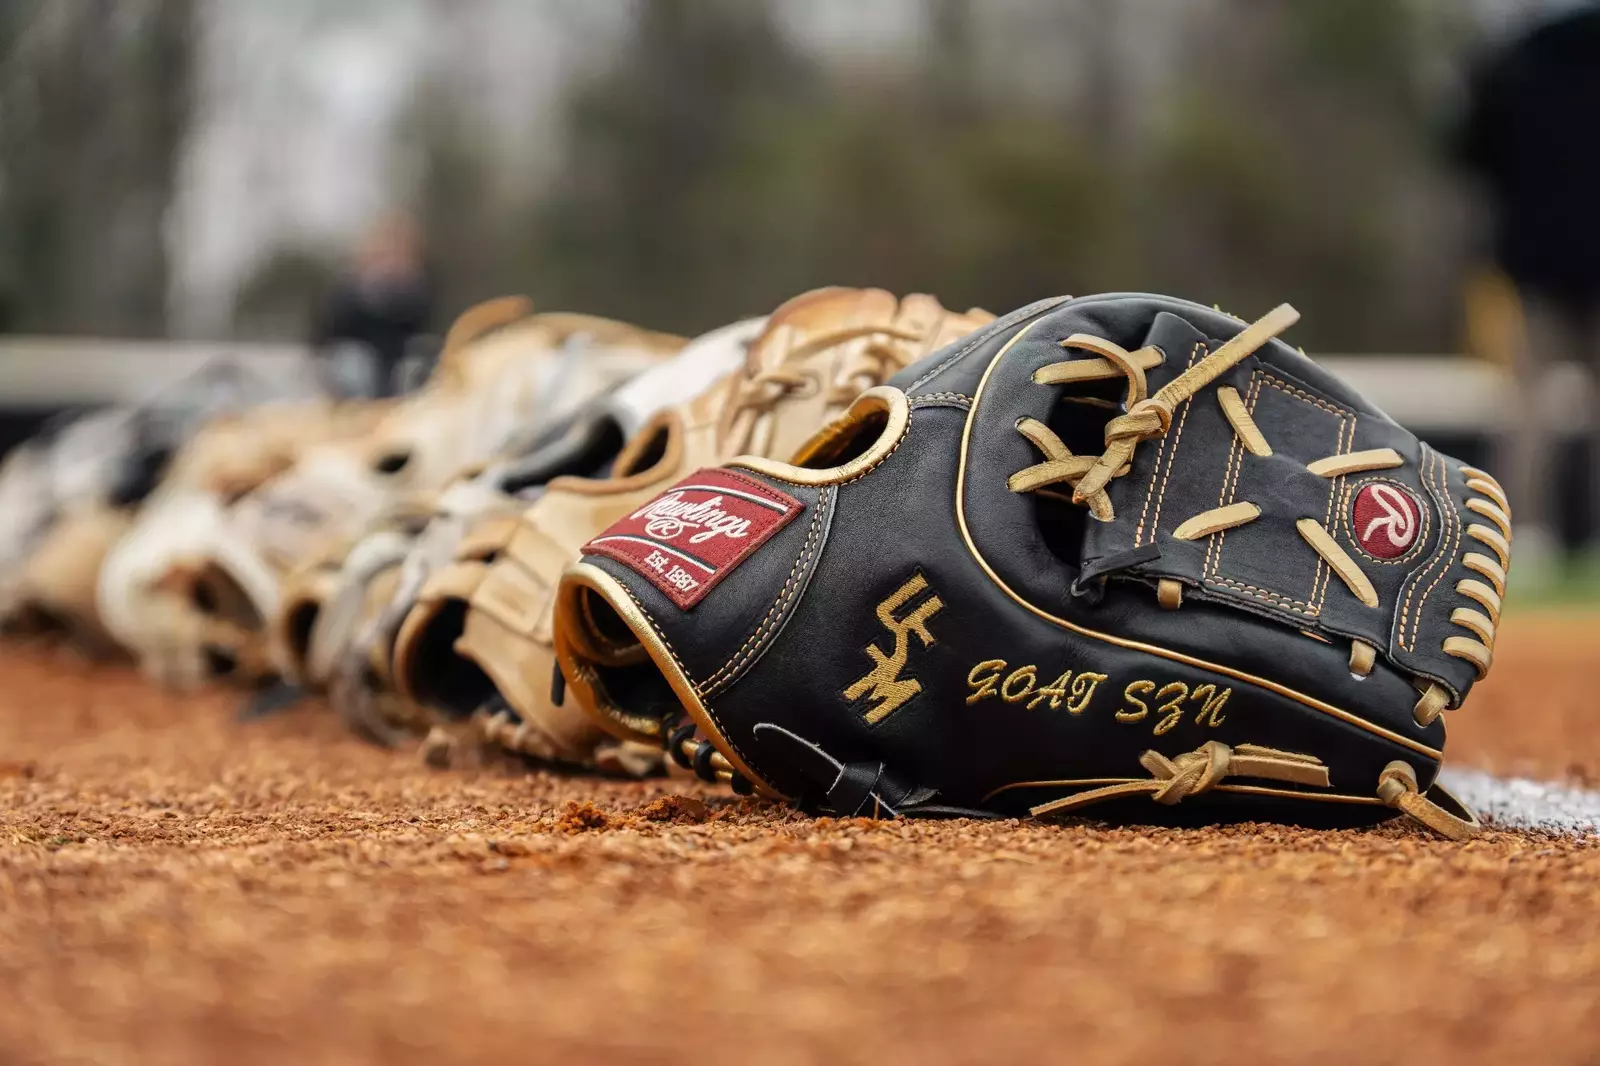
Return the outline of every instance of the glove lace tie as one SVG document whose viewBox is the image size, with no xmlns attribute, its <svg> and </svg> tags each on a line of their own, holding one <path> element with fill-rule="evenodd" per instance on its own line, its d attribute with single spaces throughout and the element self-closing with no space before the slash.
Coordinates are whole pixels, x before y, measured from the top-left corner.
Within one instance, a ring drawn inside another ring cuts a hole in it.
<svg viewBox="0 0 1600 1066">
<path fill-rule="evenodd" d="M 1045 455 L 1045 461 L 1013 474 L 1007 484 L 1013 492 L 1027 492 L 1065 481 L 1073 488 L 1072 503 L 1087 505 L 1098 520 L 1109 521 L 1116 517 L 1106 487 L 1112 479 L 1127 472 L 1139 442 L 1166 435 L 1176 408 L 1297 321 L 1300 315 L 1289 304 L 1280 305 L 1149 396 L 1144 367 L 1160 360 L 1154 348 L 1130 352 L 1106 339 L 1077 333 L 1061 342 L 1062 347 L 1089 351 L 1112 365 L 1128 379 L 1125 413 L 1110 419 L 1104 427 L 1105 451 L 1098 457 L 1073 455 L 1056 433 L 1038 419 L 1023 419 L 1016 428 Z M 1081 359 L 1042 366 L 1034 375 L 1034 381 L 1046 384 L 1083 379 L 1074 372 Z"/>
<path fill-rule="evenodd" d="M 838 405 L 848 404 L 861 392 L 882 382 L 912 362 L 916 353 L 908 346 L 891 342 L 916 342 L 921 338 L 917 333 L 881 324 L 851 326 L 819 334 L 781 354 L 773 367 L 761 368 L 758 346 L 752 346 L 743 374 L 731 377 L 729 397 L 718 425 L 718 438 L 735 450 L 746 448 L 758 417 L 790 395 L 820 385 L 816 375 L 784 365 L 802 360 L 816 353 L 866 336 L 879 338 L 846 358 L 829 387 L 827 403 Z"/>
<path fill-rule="evenodd" d="M 1326 789 L 1330 784 L 1328 769 L 1317 757 L 1245 743 L 1231 747 L 1219 741 L 1209 741 L 1194 751 L 1170 757 L 1149 749 L 1140 758 L 1140 763 L 1153 776 L 1147 780 L 1134 780 L 1088 790 L 1032 807 L 1033 816 L 1074 811 L 1112 799 L 1146 795 L 1160 804 L 1174 805 L 1191 796 L 1207 793 L 1229 778 L 1255 778 Z M 1417 779 L 1410 765 L 1396 759 L 1383 769 L 1377 788 L 1378 799 L 1449 840 L 1463 840 L 1475 835 L 1480 827 L 1451 814 L 1419 792 Z"/>
</svg>

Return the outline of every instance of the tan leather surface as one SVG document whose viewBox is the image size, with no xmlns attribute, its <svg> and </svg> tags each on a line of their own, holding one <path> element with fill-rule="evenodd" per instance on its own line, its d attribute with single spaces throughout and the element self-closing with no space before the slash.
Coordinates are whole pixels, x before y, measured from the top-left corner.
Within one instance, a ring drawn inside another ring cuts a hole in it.
<svg viewBox="0 0 1600 1066">
<path fill-rule="evenodd" d="M 900 301 L 884 290 L 830 288 L 802 294 L 775 312 L 750 350 L 744 370 L 723 379 L 696 399 L 655 419 L 630 442 L 618 465 L 626 476 L 605 480 L 556 478 L 519 519 L 519 530 L 470 595 L 463 634 L 453 645 L 494 679 L 501 694 L 525 721 L 553 736 L 593 745 L 601 737 L 588 715 L 569 698 L 558 708 L 550 697 L 555 661 L 551 630 L 556 582 L 584 543 L 688 472 L 750 452 L 786 459 L 859 394 L 917 359 L 981 326 L 994 317 L 976 309 L 961 316 L 945 311 L 932 296 L 912 295 Z M 631 469 L 650 443 L 664 444 L 659 462 L 641 471 Z M 404 667 L 415 672 L 439 668 L 413 657 Z M 915 336 L 908 339 L 866 331 L 874 327 Z"/>
<path fill-rule="evenodd" d="M 98 507 L 62 517 L 53 525 L 25 564 L 18 601 L 64 623 L 88 644 L 110 646 L 113 640 L 99 621 L 96 603 L 99 567 L 109 549 L 131 525 L 131 516 L 126 512 Z"/>
</svg>

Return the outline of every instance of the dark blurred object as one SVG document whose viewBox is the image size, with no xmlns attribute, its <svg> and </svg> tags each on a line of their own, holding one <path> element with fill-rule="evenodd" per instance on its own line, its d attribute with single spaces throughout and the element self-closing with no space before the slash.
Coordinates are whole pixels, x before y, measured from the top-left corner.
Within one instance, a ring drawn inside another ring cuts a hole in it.
<svg viewBox="0 0 1600 1066">
<path fill-rule="evenodd" d="M 1474 79 L 1469 115 L 1462 132 L 1462 158 L 1486 180 L 1495 210 L 1495 255 L 1518 286 L 1564 306 L 1570 312 L 1590 313 L 1600 292 L 1600 138 L 1593 134 L 1600 112 L 1600 7 L 1586 10 L 1545 24 L 1495 54 Z"/>
<path fill-rule="evenodd" d="M 1495 258 L 1521 293 L 1525 335 L 1515 354 L 1517 423 L 1503 465 L 1519 529 L 1519 554 L 1537 562 L 1555 542 L 1558 524 L 1556 498 L 1570 482 L 1543 394 L 1548 368 L 1561 361 L 1578 362 L 1592 374 L 1587 432 L 1591 453 L 1588 498 L 1600 498 L 1600 421 L 1594 375 L 1600 374 L 1600 139 L 1592 134 L 1600 111 L 1600 7 L 1590 7 L 1545 23 L 1492 55 L 1475 76 L 1459 146 L 1462 159 L 1483 181 L 1493 209 Z M 1561 538 L 1570 547 L 1596 539 L 1600 529 L 1590 521 L 1586 537 L 1567 526 Z"/>
<path fill-rule="evenodd" d="M 410 219 L 398 215 L 384 220 L 367 235 L 358 251 L 350 274 L 335 287 L 313 329 L 313 349 L 332 360 L 342 359 L 346 346 L 359 345 L 367 364 L 367 385 L 353 388 L 343 381 L 338 391 L 381 397 L 403 393 L 402 366 L 413 340 L 426 332 L 432 315 L 432 291 L 422 260 L 416 229 Z M 337 368 L 340 376 L 349 377 L 347 368 Z"/>
</svg>

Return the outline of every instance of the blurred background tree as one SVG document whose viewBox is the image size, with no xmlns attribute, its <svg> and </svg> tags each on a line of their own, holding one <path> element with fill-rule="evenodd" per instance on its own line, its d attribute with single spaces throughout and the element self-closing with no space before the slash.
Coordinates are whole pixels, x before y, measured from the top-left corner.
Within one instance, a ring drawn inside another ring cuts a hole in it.
<svg viewBox="0 0 1600 1066">
<path fill-rule="evenodd" d="M 175 192 L 179 160 L 190 114 L 195 0 L 8 0 L 0 5 L 0 317 L 0 327 L 21 331 L 101 333 L 151 337 L 165 332 L 169 273 L 164 221 Z"/>
<path fill-rule="evenodd" d="M 1288 298 L 1307 314 L 1297 339 L 1318 350 L 1446 350 L 1460 347 L 1460 285 L 1474 263 L 1463 199 L 1441 156 L 1439 129 L 1472 46 L 1491 30 L 1498 0 L 988 0 L 647 0 L 594 6 L 577 0 L 395 0 L 328 11 L 307 0 L 248 6 L 222 0 L 13 0 L 0 6 L 0 276 L 16 330 L 297 336 L 343 249 L 375 214 L 398 205 L 414 212 L 425 234 L 440 307 L 450 312 L 486 295 L 525 290 L 542 306 L 597 311 L 689 333 L 765 308 L 808 286 L 837 282 L 934 291 L 951 303 L 1002 311 L 1047 294 L 1133 288 L 1175 291 L 1247 316 Z M 224 301 L 222 315 L 193 313 L 201 287 Z M 175 205 L 186 225 L 163 225 Z"/>
</svg>

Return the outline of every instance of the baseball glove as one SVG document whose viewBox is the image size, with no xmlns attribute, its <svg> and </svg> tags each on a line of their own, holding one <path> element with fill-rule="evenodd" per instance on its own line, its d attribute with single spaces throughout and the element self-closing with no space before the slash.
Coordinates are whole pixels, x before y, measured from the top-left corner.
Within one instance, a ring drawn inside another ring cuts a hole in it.
<svg viewBox="0 0 1600 1066">
<path fill-rule="evenodd" d="M 254 612 L 265 618 L 269 657 L 277 671 L 293 682 L 321 688 L 339 652 L 353 633 L 368 583 L 382 576 L 405 556 L 393 539 L 415 536 L 426 504 L 463 470 L 486 462 L 529 425 L 556 420 L 611 386 L 665 360 L 682 345 L 682 339 L 610 320 L 576 314 L 534 314 L 524 298 L 503 298 L 483 303 L 461 315 L 447 337 L 442 354 L 423 390 L 391 403 L 367 430 L 301 450 L 290 467 L 227 507 L 226 525 L 236 563 L 217 561 L 222 570 L 254 569 L 271 577 L 247 584 Z M 347 569 L 344 557 L 371 534 L 381 534 L 390 542 L 359 553 Z M 324 604 L 343 595 L 346 608 L 325 621 L 319 616 Z"/>
<path fill-rule="evenodd" d="M 951 313 L 925 294 L 898 299 L 884 290 L 831 288 L 802 294 L 774 312 L 744 358 L 744 366 L 695 398 L 662 413 L 631 440 L 606 480 L 556 479 L 521 517 L 503 543 L 472 561 L 476 572 L 443 571 L 400 632 L 393 670 L 401 692 L 460 716 L 478 711 L 485 738 L 517 752 L 546 760 L 587 765 L 619 753 L 607 734 L 565 697 L 552 646 L 553 593 L 560 572 L 596 532 L 640 507 L 688 471 L 744 453 L 787 456 L 860 394 L 906 365 L 992 319 L 986 312 Z M 638 770 L 643 761 L 603 768 Z"/>
<path fill-rule="evenodd" d="M 1181 802 L 1188 817 L 1364 822 L 1402 812 L 1452 838 L 1474 833 L 1476 818 L 1436 784 L 1446 735 L 1440 712 L 1457 706 L 1489 667 L 1510 550 L 1509 505 L 1492 477 L 1433 451 L 1307 357 L 1274 338 L 1298 318 L 1284 305 L 1250 326 L 1202 306 L 1160 296 L 1126 294 L 1049 300 L 1020 310 L 873 389 L 789 464 L 748 457 L 693 474 L 590 541 L 558 589 L 555 649 L 573 700 L 616 735 L 661 743 L 702 774 L 840 815 L 1108 811 L 1143 818 Z"/>
<path fill-rule="evenodd" d="M 358 733 L 389 743 L 404 733 L 442 723 L 423 707 L 396 692 L 390 670 L 402 625 L 411 617 L 408 642 L 425 630 L 453 641 L 462 623 L 439 615 L 465 610 L 465 598 L 515 529 L 517 516 L 557 477 L 600 477 L 611 469 L 625 444 L 658 412 L 704 390 L 738 366 L 765 320 L 754 319 L 718 329 L 695 340 L 667 362 L 636 376 L 537 436 L 508 450 L 511 455 L 476 475 L 458 480 L 437 497 L 427 527 L 414 539 L 397 569 L 393 594 L 379 612 L 364 612 L 343 652 L 329 688 L 333 704 Z M 650 756 L 659 765 L 659 751 Z"/>
</svg>

